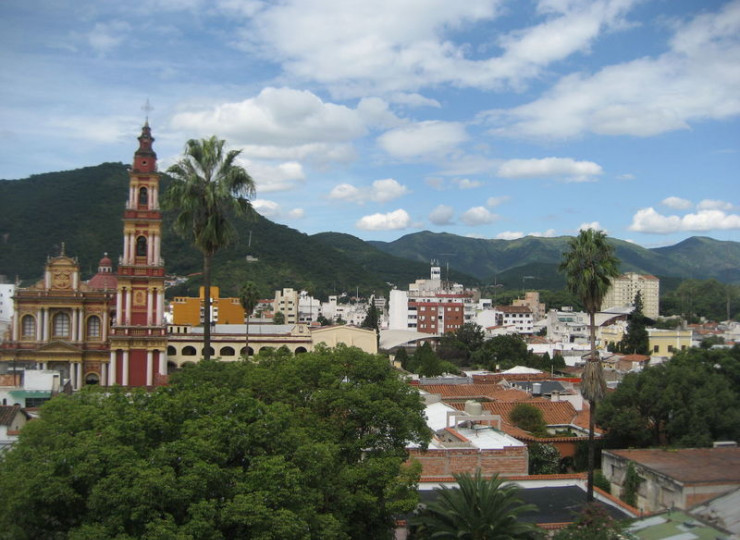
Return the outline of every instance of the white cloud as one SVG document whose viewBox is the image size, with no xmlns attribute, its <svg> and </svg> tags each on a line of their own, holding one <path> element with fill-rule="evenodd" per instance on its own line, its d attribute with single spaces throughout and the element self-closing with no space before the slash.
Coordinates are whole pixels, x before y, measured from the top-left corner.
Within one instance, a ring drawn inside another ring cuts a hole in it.
<svg viewBox="0 0 740 540">
<path fill-rule="evenodd" d="M 242 47 L 251 54 L 278 61 L 291 77 L 325 84 L 334 94 L 346 97 L 413 92 L 422 87 L 447 84 L 463 87 L 496 88 L 508 83 L 518 87 L 531 78 L 539 76 L 545 67 L 579 52 L 587 52 L 590 45 L 604 30 L 617 30 L 624 27 L 624 16 L 636 1 L 632 0 L 597 0 L 588 2 L 540 3 L 536 24 L 496 37 L 496 33 L 479 47 L 459 39 L 465 30 L 498 18 L 503 0 L 470 0 L 463 2 L 450 2 L 446 0 L 377 0 L 365 3 L 347 2 L 343 0 L 289 0 L 279 3 L 265 3 L 262 10 L 252 10 L 242 34 Z M 485 56 L 487 49 L 501 55 Z"/>
<path fill-rule="evenodd" d="M 410 93 L 398 92 L 389 96 L 389 100 L 396 104 L 409 106 L 410 107 L 426 107 L 441 108 L 441 104 L 437 100 L 426 97 L 417 93 Z"/>
<path fill-rule="evenodd" d="M 512 240 L 522 238 L 526 236 L 539 237 L 549 237 L 547 238 L 555 237 L 557 233 L 556 233 L 555 229 L 549 229 L 544 232 L 535 232 L 525 233 L 518 231 L 504 231 L 496 235 L 495 239 Z"/>
<path fill-rule="evenodd" d="M 343 183 L 336 186 L 332 189 L 329 195 L 330 199 L 363 204 L 369 201 L 383 203 L 391 201 L 409 193 L 409 189 L 395 180 L 390 178 L 374 181 L 371 187 L 365 188 L 359 188 L 347 183 Z"/>
<path fill-rule="evenodd" d="M 253 208 L 261 215 L 268 218 L 272 218 L 276 217 L 280 215 L 281 211 L 280 205 L 274 201 L 267 200 L 263 199 L 255 199 L 252 203 Z"/>
<path fill-rule="evenodd" d="M 453 179 L 453 183 L 461 190 L 472 189 L 482 186 L 482 182 L 477 180 L 473 180 L 466 178 L 460 178 L 458 179 Z"/>
<path fill-rule="evenodd" d="M 290 210 L 288 213 L 288 217 L 291 219 L 301 219 L 305 217 L 305 213 L 304 209 L 298 208 L 297 208 Z"/>
<path fill-rule="evenodd" d="M 463 124 L 455 122 L 425 121 L 411 124 L 391 130 L 378 137 L 378 143 L 383 150 L 395 157 L 405 159 L 414 159 L 412 158 L 443 156 L 455 149 L 468 138 Z"/>
<path fill-rule="evenodd" d="M 663 205 L 676 210 L 684 210 L 689 208 L 692 206 L 692 202 L 688 200 L 673 196 L 672 196 L 660 201 Z"/>
<path fill-rule="evenodd" d="M 675 215 L 665 216 L 659 213 L 654 208 L 650 207 L 639 210 L 634 216 L 629 229 L 638 232 L 658 234 L 665 234 L 677 232 L 705 232 L 713 230 L 725 230 L 740 229 L 740 214 L 728 214 L 721 210 L 711 209 L 702 210 L 682 216 Z"/>
<path fill-rule="evenodd" d="M 486 202 L 487 206 L 492 208 L 500 205 L 509 200 L 511 198 L 508 196 L 499 196 L 497 197 L 489 197 Z"/>
<path fill-rule="evenodd" d="M 253 179 L 258 193 L 263 193 L 292 190 L 302 183 L 305 179 L 305 174 L 301 164 L 294 161 L 281 163 L 277 165 L 268 164 L 264 162 L 251 160 L 244 160 L 242 164 Z"/>
<path fill-rule="evenodd" d="M 499 233 L 495 237 L 496 239 L 507 240 L 513 240 L 517 239 L 522 238 L 527 235 L 520 231 L 504 231 Z"/>
<path fill-rule="evenodd" d="M 630 173 L 625 173 L 616 176 L 617 180 L 625 180 L 625 181 L 637 179 L 635 175 Z"/>
<path fill-rule="evenodd" d="M 727 2 L 717 13 L 703 13 L 688 23 L 677 25 L 669 51 L 657 57 L 643 57 L 629 62 L 605 67 L 594 74 L 574 73 L 563 77 L 552 90 L 537 100 L 510 110 L 496 110 L 483 115 L 495 124 L 494 132 L 501 135 L 542 138 L 566 138 L 588 133 L 615 135 L 651 136 L 670 131 L 688 128 L 690 123 L 708 119 L 724 119 L 740 114 L 740 101 L 737 90 L 740 80 L 737 62 L 740 55 L 740 2 Z"/>
<path fill-rule="evenodd" d="M 369 231 L 394 230 L 404 229 L 410 226 L 411 219 L 408 213 L 404 209 L 400 209 L 384 214 L 378 213 L 362 217 L 355 225 L 359 229 Z"/>
<path fill-rule="evenodd" d="M 725 201 L 705 199 L 701 201 L 697 205 L 697 210 L 713 210 L 732 211 L 734 207 L 731 203 Z"/>
<path fill-rule="evenodd" d="M 344 106 L 325 102 L 310 91 L 269 87 L 262 90 L 256 97 L 237 102 L 224 103 L 205 110 L 179 112 L 173 116 L 172 127 L 190 133 L 215 133 L 228 140 L 231 145 L 243 147 L 249 157 L 276 159 L 301 159 L 316 154 L 324 155 L 328 161 L 346 159 L 349 151 L 346 145 L 368 133 L 366 122 L 381 123 L 388 120 L 388 116 L 382 114 L 377 102 L 363 100 L 362 111 Z"/>
<path fill-rule="evenodd" d="M 469 226 L 477 226 L 491 223 L 500 217 L 492 213 L 484 207 L 479 206 L 471 208 L 463 213 L 460 218 L 463 223 Z"/>
<path fill-rule="evenodd" d="M 432 224 L 440 226 L 453 224 L 454 210 L 451 206 L 440 204 L 429 214 L 429 219 Z"/>
<path fill-rule="evenodd" d="M 570 158 L 561 158 L 549 157 L 540 159 L 514 159 L 504 162 L 498 169 L 498 176 L 506 178 L 529 178 L 560 177 L 567 181 L 592 181 L 603 172 L 602 167 L 594 162 L 586 161 L 577 161 Z"/>
<path fill-rule="evenodd" d="M 586 223 L 582 223 L 578 228 L 579 231 L 586 230 L 591 230 L 598 231 L 607 232 L 606 229 L 602 228 L 602 227 L 598 221 L 593 221 L 595 222 Z"/>
</svg>

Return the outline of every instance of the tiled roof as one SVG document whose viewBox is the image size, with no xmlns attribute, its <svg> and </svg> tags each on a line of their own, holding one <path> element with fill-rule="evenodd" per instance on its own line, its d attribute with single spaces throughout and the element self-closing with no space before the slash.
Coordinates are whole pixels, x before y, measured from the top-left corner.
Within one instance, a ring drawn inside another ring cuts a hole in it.
<svg viewBox="0 0 740 540">
<path fill-rule="evenodd" d="M 571 424 L 575 419 L 577 414 L 572 404 L 567 401 L 560 401 L 556 402 L 541 400 L 531 400 L 523 402 L 542 411 L 544 420 L 547 425 L 556 425 Z M 482 405 L 484 410 L 490 412 L 495 415 L 499 415 L 506 421 L 510 423 L 510 415 L 512 411 L 519 403 L 515 402 L 484 402 Z"/>
<path fill-rule="evenodd" d="M 612 454 L 633 461 L 642 466 L 677 480 L 685 484 L 740 483 L 740 447 L 724 448 L 665 449 L 613 450 L 608 450 Z"/>
<path fill-rule="evenodd" d="M 646 355 L 634 354 L 630 354 L 622 357 L 621 359 L 624 360 L 632 362 L 646 362 L 650 360 L 650 356 Z"/>
<path fill-rule="evenodd" d="M 529 393 L 515 389 L 506 389 L 497 384 L 473 383 L 475 384 L 448 384 L 420 385 L 420 389 L 433 394 L 440 394 L 443 399 L 485 399 L 505 401 L 521 401 L 529 398 Z"/>
<path fill-rule="evenodd" d="M 20 405 L 16 405 L 10 406 L 2 405 L 0 408 L 0 425 L 4 425 L 7 426 L 11 425 L 17 414 L 21 409 Z"/>
</svg>

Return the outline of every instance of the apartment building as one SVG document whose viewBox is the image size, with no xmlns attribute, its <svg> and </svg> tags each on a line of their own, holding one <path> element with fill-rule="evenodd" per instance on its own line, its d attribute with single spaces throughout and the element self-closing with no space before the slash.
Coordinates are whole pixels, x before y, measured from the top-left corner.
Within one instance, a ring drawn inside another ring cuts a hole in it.
<svg viewBox="0 0 740 540">
<path fill-rule="evenodd" d="M 656 319 L 659 315 L 659 296 L 660 284 L 659 279 L 652 275 L 640 274 L 633 272 L 628 272 L 617 277 L 612 280 L 612 284 L 603 300 L 601 308 L 603 310 L 613 307 L 629 307 L 634 305 L 634 300 L 637 293 L 640 292 L 643 304 L 643 314 L 652 319 Z"/>
</svg>

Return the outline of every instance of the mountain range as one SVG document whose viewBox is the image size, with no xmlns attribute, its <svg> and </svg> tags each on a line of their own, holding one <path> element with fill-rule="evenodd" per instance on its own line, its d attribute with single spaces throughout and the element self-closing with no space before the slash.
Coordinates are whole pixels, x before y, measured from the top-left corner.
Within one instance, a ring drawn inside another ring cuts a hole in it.
<svg viewBox="0 0 740 540">
<path fill-rule="evenodd" d="M 221 287 L 223 295 L 235 295 L 245 280 L 255 281 L 264 297 L 272 296 L 274 290 L 286 287 L 307 290 L 322 298 L 329 294 L 382 293 L 392 286 L 403 288 L 418 278 L 428 277 L 430 262 L 437 261 L 443 270 L 443 278 L 469 285 L 502 285 L 506 288 L 561 289 L 565 281 L 556 269 L 569 237 L 527 237 L 515 240 L 487 240 L 426 231 L 408 234 L 392 242 L 364 241 L 347 233 L 331 232 L 308 235 L 257 215 L 252 219 L 238 218 L 239 241 L 218 253 L 214 262 L 214 284 Z M 122 214 L 128 191 L 128 167 L 120 163 L 105 163 L 93 167 L 36 175 L 23 180 L 0 180 L 0 274 L 26 284 L 41 278 L 47 257 L 59 254 L 63 245 L 66 255 L 78 257 L 84 278 L 93 275 L 104 252 L 116 261 L 122 249 Z M 713 278 L 726 283 L 740 284 L 740 243 L 693 236 L 676 245 L 651 249 L 610 237 L 621 263 L 621 270 L 654 274 L 668 286 L 686 278 L 703 279 Z M 200 273 L 202 260 L 197 251 L 171 231 L 172 214 L 164 212 L 162 253 L 169 274 L 187 275 Z M 197 290 L 197 279 L 169 293 L 190 295 Z M 161 191 L 167 190 L 168 178 L 163 174 Z"/>
</svg>

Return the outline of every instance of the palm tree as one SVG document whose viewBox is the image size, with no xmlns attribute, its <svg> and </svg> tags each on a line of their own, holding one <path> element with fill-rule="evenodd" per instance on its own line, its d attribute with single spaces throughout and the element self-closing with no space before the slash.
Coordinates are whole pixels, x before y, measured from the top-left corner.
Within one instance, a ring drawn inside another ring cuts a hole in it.
<svg viewBox="0 0 740 540">
<path fill-rule="evenodd" d="M 166 171 L 173 178 L 163 202 L 166 207 L 178 211 L 173 227 L 178 234 L 190 240 L 203 256 L 204 316 L 204 360 L 210 359 L 211 325 L 210 303 L 211 270 L 212 258 L 217 251 L 231 242 L 237 234 L 230 220 L 231 216 L 237 214 L 251 214 L 250 198 L 256 193 L 254 181 L 244 168 L 236 164 L 236 158 L 240 154 L 239 150 L 224 151 L 225 141 L 213 136 L 209 139 L 189 140 L 186 144 L 183 157 Z"/>
<path fill-rule="evenodd" d="M 618 275 L 619 260 L 614 254 L 613 247 L 608 243 L 604 232 L 588 229 L 580 231 L 579 235 L 569 240 L 569 249 L 564 254 L 559 270 L 565 273 L 568 289 L 580 299 L 589 315 L 590 329 L 590 355 L 582 373 L 581 393 L 589 403 L 590 410 L 589 421 L 587 501 L 593 501 L 594 445 L 594 425 L 597 403 L 605 396 L 606 386 L 601 363 L 597 355 L 596 346 L 595 314 L 600 310 L 602 301 L 611 284 L 611 279 Z"/>
<path fill-rule="evenodd" d="M 495 475 L 489 479 L 483 479 L 479 468 L 473 476 L 467 473 L 453 475 L 459 487 L 451 488 L 444 486 L 436 491 L 438 498 L 423 509 L 411 519 L 411 525 L 416 527 L 417 538 L 482 540 L 489 539 L 527 539 L 541 537 L 539 531 L 534 524 L 518 520 L 519 514 L 536 510 L 535 505 L 526 505 L 517 497 L 519 489 L 514 485 L 502 486 L 502 479 Z"/>
<path fill-rule="evenodd" d="M 245 311 L 246 333 L 245 355 L 245 359 L 249 359 L 249 318 L 259 302 L 259 293 L 255 284 L 252 281 L 245 283 L 240 292 L 240 302 Z"/>
</svg>

